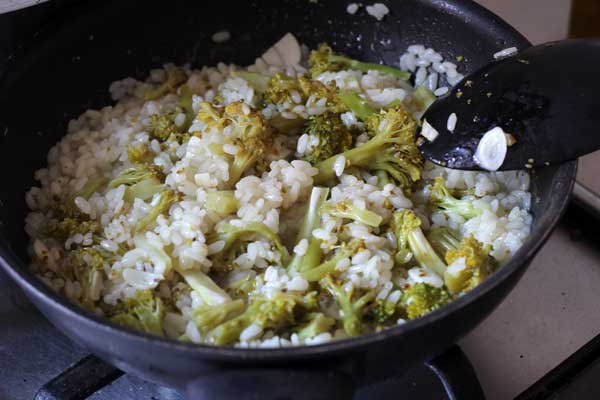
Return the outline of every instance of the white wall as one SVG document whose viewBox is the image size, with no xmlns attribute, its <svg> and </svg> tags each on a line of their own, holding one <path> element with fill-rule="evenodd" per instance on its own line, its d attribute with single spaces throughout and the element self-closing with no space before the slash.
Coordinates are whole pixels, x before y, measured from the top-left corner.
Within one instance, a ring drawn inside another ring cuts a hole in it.
<svg viewBox="0 0 600 400">
<path fill-rule="evenodd" d="M 564 38 L 567 34 L 571 0 L 476 0 L 481 4 L 493 11 L 515 27 L 534 44 Z"/>
</svg>

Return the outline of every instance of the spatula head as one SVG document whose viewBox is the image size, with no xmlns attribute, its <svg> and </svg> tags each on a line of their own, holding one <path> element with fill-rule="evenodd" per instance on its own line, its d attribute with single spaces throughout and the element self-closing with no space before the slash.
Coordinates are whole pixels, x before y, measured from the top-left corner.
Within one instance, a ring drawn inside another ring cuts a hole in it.
<svg viewBox="0 0 600 400">
<path fill-rule="evenodd" d="M 426 141 L 420 148 L 425 157 L 435 163 L 453 168 L 473 170 L 482 169 L 472 158 L 483 134 L 493 128 L 499 126 L 517 141 L 509 147 L 500 171 L 537 167 L 571 160 L 600 148 L 600 80 L 597 75 L 600 70 L 600 39 L 584 39 L 553 42 L 529 48 L 515 55 L 492 63 L 466 77 L 448 94 L 430 106 L 423 118 L 439 132 L 439 136 L 432 142 Z M 450 113 L 456 113 L 457 122 L 453 132 L 448 131 L 447 123 Z"/>
</svg>

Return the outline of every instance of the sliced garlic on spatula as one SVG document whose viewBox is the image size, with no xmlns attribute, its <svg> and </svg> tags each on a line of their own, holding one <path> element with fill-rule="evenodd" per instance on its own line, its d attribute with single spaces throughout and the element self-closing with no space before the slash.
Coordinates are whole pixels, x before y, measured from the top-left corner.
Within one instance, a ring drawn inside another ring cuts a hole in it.
<svg viewBox="0 0 600 400">
<path fill-rule="evenodd" d="M 432 142 L 438 137 L 439 133 L 436 129 L 427 122 L 427 120 L 424 120 L 420 134 L 424 137 L 429 141 Z"/>
<path fill-rule="evenodd" d="M 477 147 L 474 157 L 475 162 L 484 169 L 491 171 L 495 171 L 499 169 L 503 163 L 507 152 L 507 141 L 505 132 L 499 127 L 495 127 L 484 134 Z"/>
</svg>

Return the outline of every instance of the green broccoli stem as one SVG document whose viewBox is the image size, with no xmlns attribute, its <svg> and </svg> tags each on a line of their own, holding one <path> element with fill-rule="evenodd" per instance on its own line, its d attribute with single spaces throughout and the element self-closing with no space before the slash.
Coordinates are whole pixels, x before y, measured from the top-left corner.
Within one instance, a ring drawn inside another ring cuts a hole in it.
<svg viewBox="0 0 600 400">
<path fill-rule="evenodd" d="M 156 178 L 152 177 L 152 178 L 145 179 L 130 186 L 126 190 L 124 197 L 124 199 L 127 203 L 132 204 L 135 199 L 138 198 L 145 201 L 152 198 L 155 194 L 160 192 L 164 189 L 164 185 Z"/>
<path fill-rule="evenodd" d="M 159 99 L 169 93 L 173 92 L 187 80 L 187 75 L 184 70 L 178 67 L 171 67 L 166 72 L 167 76 L 166 80 L 162 84 L 155 88 L 151 89 L 147 91 L 143 94 L 143 99 L 147 101 Z"/>
<path fill-rule="evenodd" d="M 329 193 L 329 188 L 317 187 L 313 187 L 308 204 L 308 208 L 296 239 L 296 244 L 305 238 L 308 242 L 308 247 L 304 255 L 295 254 L 287 268 L 289 272 L 293 271 L 300 272 L 311 269 L 318 265 L 321 261 L 322 255 L 322 251 L 320 245 L 320 241 L 312 236 L 312 231 L 318 227 L 320 222 L 321 207 L 325 202 Z"/>
<path fill-rule="evenodd" d="M 312 313 L 308 315 L 309 321 L 298 328 L 296 332 L 300 338 L 311 338 L 316 336 L 322 333 L 328 332 L 332 328 L 335 323 L 335 320 L 326 316 L 322 313 Z"/>
<path fill-rule="evenodd" d="M 376 213 L 369 210 L 359 208 L 349 201 L 343 201 L 336 203 L 325 203 L 321 208 L 321 213 L 325 213 L 340 218 L 350 219 L 374 227 L 378 227 L 381 223 L 383 219 L 381 216 Z"/>
<path fill-rule="evenodd" d="M 242 312 L 245 307 L 244 300 L 238 299 L 215 305 L 202 306 L 193 311 L 192 318 L 201 333 L 205 334 L 216 327 L 229 319 L 234 314 Z"/>
<path fill-rule="evenodd" d="M 307 313 L 315 310 L 318 306 L 316 292 L 312 292 L 302 296 L 286 293 L 279 292 L 268 298 L 259 295 L 251 299 L 244 312 L 236 317 L 221 324 L 207 334 L 207 342 L 219 345 L 229 344 L 238 340 L 242 331 L 251 325 L 255 325 L 263 329 L 271 329 L 276 330 L 294 325 L 297 318 L 303 317 Z"/>
<path fill-rule="evenodd" d="M 436 227 L 429 230 L 426 236 L 432 247 L 436 250 L 437 254 L 444 258 L 448 250 L 453 250 L 458 248 L 460 244 L 460 240 L 458 234 L 451 229 L 447 227 Z"/>
<path fill-rule="evenodd" d="M 160 197 L 158 201 L 155 206 L 153 206 L 149 213 L 138 221 L 135 227 L 135 232 L 140 232 L 145 229 L 151 224 L 155 222 L 158 216 L 168 211 L 171 206 L 179 200 L 179 195 L 174 191 L 169 189 L 165 189 L 160 193 Z"/>
<path fill-rule="evenodd" d="M 285 118 L 279 114 L 278 114 L 269 119 L 269 124 L 273 127 L 279 132 L 288 135 L 292 135 L 300 133 L 305 126 L 307 122 L 307 120 L 300 117 L 291 119 Z"/>
<path fill-rule="evenodd" d="M 183 132 L 187 132 L 189 128 L 192 124 L 195 118 L 196 114 L 193 109 L 193 93 L 188 85 L 184 85 L 179 88 L 180 98 L 178 104 L 184 111 L 186 117 L 184 125 L 181 127 Z"/>
<path fill-rule="evenodd" d="M 390 102 L 390 103 L 387 104 L 382 108 L 387 109 L 394 108 L 403 106 L 403 104 L 402 100 L 398 99 L 395 99 Z"/>
<path fill-rule="evenodd" d="M 421 267 L 432 270 L 437 274 L 442 277 L 446 269 L 446 264 L 442 261 L 428 241 L 420 228 L 416 228 L 409 233 L 407 238 L 409 246 L 416 260 Z"/>
<path fill-rule="evenodd" d="M 107 188 L 112 189 L 117 187 L 121 185 L 125 185 L 129 186 L 137 183 L 145 179 L 149 179 L 154 178 L 158 180 L 159 173 L 155 170 L 150 167 L 142 165 L 138 166 L 125 169 L 119 173 L 120 174 L 109 182 Z"/>
<path fill-rule="evenodd" d="M 426 238 L 421 228 L 421 220 L 412 210 L 401 210 L 395 212 L 392 218 L 392 228 L 395 234 L 397 242 L 397 253 L 395 257 L 396 261 L 401 264 L 410 261 L 410 252 L 421 267 L 431 270 L 442 277 L 447 266 L 445 264 L 436 253 Z"/>
<path fill-rule="evenodd" d="M 368 165 L 369 162 L 377 157 L 379 152 L 386 143 L 388 143 L 389 138 L 384 135 L 377 135 L 359 147 L 355 147 L 340 154 L 335 155 L 323 161 L 316 165 L 319 171 L 317 175 L 313 178 L 316 185 L 317 184 L 324 184 L 334 179 L 335 175 L 333 167 L 337 159 L 342 154 L 346 160 L 346 168 L 355 167 L 362 167 Z"/>
<path fill-rule="evenodd" d="M 101 177 L 94 179 L 89 179 L 82 189 L 81 189 L 74 195 L 88 199 L 92 196 L 92 194 L 96 192 L 106 185 L 110 180 L 106 177 Z"/>
<path fill-rule="evenodd" d="M 304 270 L 301 274 L 303 278 L 310 282 L 315 282 L 319 281 L 329 274 L 335 273 L 335 268 L 337 263 L 344 258 L 348 257 L 348 253 L 342 248 L 330 259 L 311 269 Z"/>
<path fill-rule="evenodd" d="M 329 292 L 340 308 L 340 315 L 345 333 L 351 336 L 360 335 L 364 330 L 364 325 L 362 318 L 366 307 L 376 296 L 377 293 L 374 289 L 369 291 L 354 301 L 352 300 L 353 290 L 346 291 L 342 284 L 336 284 L 330 275 L 328 275 L 320 281 L 320 284 Z"/>
<path fill-rule="evenodd" d="M 213 281 L 210 277 L 200 270 L 186 270 L 175 266 L 175 269 L 184 279 L 188 284 L 202 299 L 207 305 L 212 306 L 224 303 L 231 300 L 230 296 Z"/>
<path fill-rule="evenodd" d="M 267 75 L 265 75 L 258 73 L 240 70 L 232 72 L 232 76 L 241 78 L 247 81 L 249 85 L 259 93 L 264 93 L 268 88 L 271 77 Z"/>
<path fill-rule="evenodd" d="M 390 183 L 392 183 L 389 176 L 387 172 L 383 170 L 377 170 L 375 173 L 378 179 L 377 183 L 378 187 L 382 188 L 386 185 Z"/>
<path fill-rule="evenodd" d="M 238 208 L 238 203 L 236 197 L 235 199 L 234 191 L 228 190 L 224 191 L 213 191 L 207 193 L 205 205 L 206 209 L 213 211 L 221 215 L 228 215 L 236 212 Z"/>
<path fill-rule="evenodd" d="M 423 112 L 427 110 L 427 109 L 432 103 L 436 101 L 436 97 L 427 87 L 423 86 L 419 86 L 413 94 L 413 101 L 419 110 Z"/>
<path fill-rule="evenodd" d="M 339 98 L 342 103 L 359 118 L 363 120 L 369 117 L 377 112 L 373 107 L 371 107 L 367 101 L 359 96 L 358 93 L 352 91 L 346 90 L 342 90 L 339 94 Z"/>
<path fill-rule="evenodd" d="M 252 324 L 252 317 L 247 311 L 242 314 L 219 325 L 208 333 L 207 340 L 210 343 L 216 345 L 225 345 L 237 341 L 240 335 L 245 328 Z"/>
<path fill-rule="evenodd" d="M 233 163 L 230 164 L 228 186 L 233 187 L 240 179 L 244 172 L 248 169 L 255 163 L 257 159 L 257 155 L 240 149 L 234 157 Z"/>
<path fill-rule="evenodd" d="M 403 71 L 393 67 L 385 65 L 358 61 L 344 56 L 332 54 L 329 57 L 330 62 L 344 65 L 352 69 L 358 70 L 362 72 L 367 72 L 372 70 L 380 72 L 385 74 L 389 74 L 406 81 L 410 78 L 411 74 L 409 72 Z"/>
</svg>

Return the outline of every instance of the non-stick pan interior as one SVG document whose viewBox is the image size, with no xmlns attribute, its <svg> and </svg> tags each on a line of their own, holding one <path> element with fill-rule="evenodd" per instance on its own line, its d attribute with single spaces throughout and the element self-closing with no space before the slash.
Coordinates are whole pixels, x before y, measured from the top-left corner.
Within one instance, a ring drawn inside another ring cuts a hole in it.
<svg viewBox="0 0 600 400">
<path fill-rule="evenodd" d="M 289 30 L 310 47 L 326 40 L 337 50 L 356 58 L 395 65 L 408 45 L 418 43 L 433 47 L 451 61 L 460 55 L 459 70 L 465 73 L 491 60 L 493 52 L 511 45 L 526 46 L 528 42 L 490 14 L 482 18 L 481 10 L 468 1 L 428 1 L 408 0 L 389 2 L 390 14 L 381 22 L 366 14 L 363 7 L 355 16 L 346 12 L 347 1 L 329 1 L 316 2 L 279 0 L 275 1 L 198 1 L 146 2 L 124 1 L 84 2 L 64 11 L 61 22 L 44 29 L 9 62 L 0 83 L 0 167 L 3 172 L 0 211 L 2 237 L 22 260 L 26 260 L 27 238 L 23 230 L 26 207 L 24 201 L 24 193 L 33 183 L 33 171 L 45 165 L 46 152 L 65 134 L 67 122 L 89 108 L 97 108 L 110 104 L 108 89 L 110 82 L 129 76 L 144 79 L 150 69 L 167 62 L 190 63 L 194 66 L 213 65 L 220 61 L 245 65 L 253 62 L 256 56 Z M 538 173 L 534 187 L 533 211 L 537 218 L 556 212 L 551 195 L 556 169 L 550 168 Z M 222 44 L 215 44 L 210 37 L 219 30 L 229 30 L 232 39 Z"/>
</svg>

